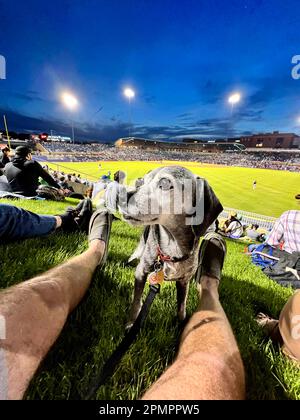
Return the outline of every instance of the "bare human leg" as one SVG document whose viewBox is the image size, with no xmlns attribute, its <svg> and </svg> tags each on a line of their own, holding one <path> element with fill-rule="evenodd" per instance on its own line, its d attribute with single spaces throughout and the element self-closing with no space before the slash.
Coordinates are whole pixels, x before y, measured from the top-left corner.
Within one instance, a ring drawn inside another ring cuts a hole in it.
<svg viewBox="0 0 300 420">
<path fill-rule="evenodd" d="M 89 249 L 83 253 L 41 275 L 0 292 L 0 314 L 3 333 L 0 337 L 0 365 L 1 399 L 21 399 L 31 379 L 39 365 L 57 338 L 62 329 L 69 314 L 79 303 L 88 289 L 94 272 L 104 251 L 105 243 L 99 240 L 95 240 L 90 243 Z"/>
<path fill-rule="evenodd" d="M 199 280 L 198 289 L 201 300 L 198 308 L 189 321 L 183 332 L 177 357 L 175 361 L 142 398 L 144 399 L 157 400 L 207 400 L 229 400 L 245 398 L 245 381 L 244 368 L 238 347 L 228 320 L 219 300 L 218 286 L 225 252 L 217 248 L 222 241 L 218 235 L 217 240 L 213 236 L 213 241 L 204 253 L 204 270 Z M 207 273 L 212 271 L 216 276 Z"/>
</svg>

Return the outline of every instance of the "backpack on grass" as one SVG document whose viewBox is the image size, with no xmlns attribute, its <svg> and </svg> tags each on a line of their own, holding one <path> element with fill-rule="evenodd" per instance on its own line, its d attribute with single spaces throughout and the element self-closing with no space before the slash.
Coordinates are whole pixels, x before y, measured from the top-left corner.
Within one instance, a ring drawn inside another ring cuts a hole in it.
<svg viewBox="0 0 300 420">
<path fill-rule="evenodd" d="M 36 191 L 38 197 L 43 198 L 47 200 L 60 201 L 64 201 L 65 199 L 65 197 L 60 194 L 58 190 L 58 189 L 55 188 L 47 185 L 40 185 Z"/>
<path fill-rule="evenodd" d="M 272 247 L 271 246 L 264 243 L 265 244 L 260 244 L 258 245 L 252 244 L 248 246 L 248 251 L 251 255 L 251 259 L 253 264 L 260 267 L 262 269 L 264 269 L 277 263 L 278 259 L 278 257 L 274 255 L 276 250 Z"/>
<path fill-rule="evenodd" d="M 265 275 L 282 286 L 288 287 L 292 287 L 295 289 L 300 289 L 300 252 L 294 252 L 291 254 L 283 250 L 278 249 L 266 244 L 262 244 L 258 245 L 248 245 L 248 251 L 251 255 L 252 263 L 261 268 Z"/>
</svg>

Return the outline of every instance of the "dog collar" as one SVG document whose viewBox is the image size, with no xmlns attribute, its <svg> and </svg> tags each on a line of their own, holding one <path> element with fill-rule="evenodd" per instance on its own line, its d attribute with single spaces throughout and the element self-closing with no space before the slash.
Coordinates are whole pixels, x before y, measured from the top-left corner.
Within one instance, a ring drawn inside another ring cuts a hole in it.
<svg viewBox="0 0 300 420">
<path fill-rule="evenodd" d="M 182 257 L 178 258 L 176 257 L 172 257 L 163 253 L 159 245 L 157 247 L 157 260 L 161 262 L 173 262 L 171 263 L 181 262 L 186 260 L 191 257 L 189 256 L 191 255 L 186 255 Z"/>
</svg>

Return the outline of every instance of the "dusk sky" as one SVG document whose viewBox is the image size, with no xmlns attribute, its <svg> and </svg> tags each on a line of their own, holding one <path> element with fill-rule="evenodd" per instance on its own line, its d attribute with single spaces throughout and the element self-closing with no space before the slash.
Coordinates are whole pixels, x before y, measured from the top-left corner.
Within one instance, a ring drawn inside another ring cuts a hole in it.
<svg viewBox="0 0 300 420">
<path fill-rule="evenodd" d="M 113 140 L 128 135 L 129 105 L 122 93 L 124 87 L 131 86 L 137 94 L 131 106 L 134 135 L 147 138 L 213 137 L 230 136 L 276 130 L 300 133 L 300 81 L 292 78 L 292 57 L 300 54 L 300 0 L 159 0 L 21 0 L 0 1 L 0 19 L 1 23 L 0 54 L 6 58 L 6 80 L 0 80 L 0 116 L 6 114 L 10 130 L 37 132 L 55 130 L 56 134 L 71 135 L 70 120 L 74 119 L 76 137 L 82 139 Z M 60 96 L 63 90 L 71 91 L 79 100 L 79 108 L 72 114 L 61 105 Z M 242 96 L 241 102 L 232 111 L 227 101 L 229 94 L 238 90 Z"/>
</svg>

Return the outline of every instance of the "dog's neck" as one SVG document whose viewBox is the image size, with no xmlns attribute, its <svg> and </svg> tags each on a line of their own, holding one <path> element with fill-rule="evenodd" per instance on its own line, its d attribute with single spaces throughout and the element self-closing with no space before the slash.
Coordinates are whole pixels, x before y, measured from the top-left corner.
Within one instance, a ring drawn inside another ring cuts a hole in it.
<svg viewBox="0 0 300 420">
<path fill-rule="evenodd" d="M 176 257 L 180 258 L 187 255 L 191 254 L 196 243 L 195 236 L 193 233 L 191 226 L 184 225 L 180 225 L 173 228 L 168 226 L 160 225 L 156 225 L 156 237 L 158 244 L 160 248 L 163 253 L 172 257 Z"/>
</svg>

